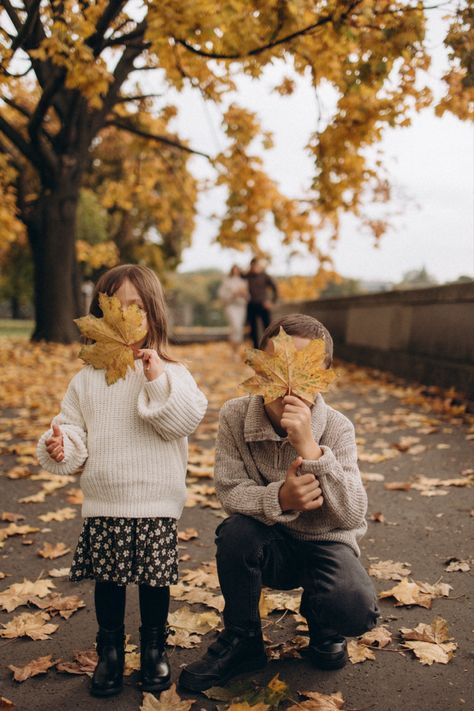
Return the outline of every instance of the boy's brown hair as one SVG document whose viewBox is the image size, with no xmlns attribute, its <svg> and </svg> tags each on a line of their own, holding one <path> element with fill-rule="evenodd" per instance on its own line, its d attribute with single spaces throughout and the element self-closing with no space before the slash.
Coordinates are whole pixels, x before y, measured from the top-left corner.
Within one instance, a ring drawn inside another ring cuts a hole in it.
<svg viewBox="0 0 474 711">
<path fill-rule="evenodd" d="M 99 318 L 103 316 L 99 303 L 99 293 L 104 293 L 111 297 L 118 290 L 123 282 L 127 279 L 134 285 L 142 300 L 148 322 L 148 333 L 143 348 L 155 348 L 160 358 L 168 362 L 176 362 L 167 354 L 168 342 L 168 328 L 165 298 L 162 286 L 156 274 L 148 267 L 142 265 L 127 264 L 116 266 L 110 269 L 99 278 L 95 286 L 89 311 L 93 315 Z"/>
<path fill-rule="evenodd" d="M 260 350 L 265 350 L 269 340 L 278 335 L 281 326 L 288 335 L 311 339 L 323 339 L 325 343 L 326 353 L 324 364 L 326 368 L 331 367 L 333 358 L 333 341 L 331 335 L 324 325 L 315 318 L 310 315 L 295 313 L 286 315 L 270 324 L 264 332 L 259 345 Z"/>
</svg>

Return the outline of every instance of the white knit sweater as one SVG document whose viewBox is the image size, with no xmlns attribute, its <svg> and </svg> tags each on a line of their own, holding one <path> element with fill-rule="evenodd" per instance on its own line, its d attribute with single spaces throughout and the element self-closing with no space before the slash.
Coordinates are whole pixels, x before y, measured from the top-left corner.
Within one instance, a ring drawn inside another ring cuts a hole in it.
<svg viewBox="0 0 474 711">
<path fill-rule="evenodd" d="M 164 373 L 151 382 L 145 379 L 142 360 L 136 360 L 134 369 L 129 369 L 126 376 L 108 387 L 102 370 L 87 365 L 73 377 L 62 402 L 60 414 L 53 418 L 52 423 L 59 425 L 63 434 L 65 458 L 59 463 L 53 460 L 47 452 L 45 442 L 51 435 L 52 428 L 42 435 L 37 445 L 37 456 L 42 467 L 55 474 L 71 474 L 85 464 L 80 480 L 84 497 L 82 512 L 83 517 L 105 516 L 118 517 L 180 517 L 186 497 L 187 436 L 195 430 L 205 413 L 208 402 L 187 369 L 182 364 L 166 363 Z"/>
</svg>

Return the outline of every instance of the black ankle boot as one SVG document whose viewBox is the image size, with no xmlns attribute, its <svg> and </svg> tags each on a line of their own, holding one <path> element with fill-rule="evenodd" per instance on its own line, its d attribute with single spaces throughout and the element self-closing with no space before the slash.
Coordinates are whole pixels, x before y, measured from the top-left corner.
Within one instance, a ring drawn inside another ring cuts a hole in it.
<svg viewBox="0 0 474 711">
<path fill-rule="evenodd" d="M 308 658 L 315 667 L 326 670 L 334 670 L 342 668 L 346 663 L 348 658 L 347 651 L 347 644 L 345 638 L 341 636 L 333 636 L 326 639 L 312 639 L 308 647 L 302 650 L 302 654 Z"/>
<path fill-rule="evenodd" d="M 267 662 L 263 641 L 261 633 L 248 636 L 228 630 L 224 630 L 214 643 L 210 645 L 205 655 L 199 660 L 190 664 L 182 671 L 178 682 L 181 687 L 192 691 L 203 691 L 215 686 L 222 686 L 233 677 L 245 672 L 257 671 L 264 668 Z"/>
<path fill-rule="evenodd" d="M 114 630 L 110 630 L 100 627 L 96 638 L 97 646 L 97 652 L 99 660 L 93 675 L 90 689 L 92 696 L 104 697 L 113 696 L 121 691 L 123 684 L 124 654 L 124 646 L 125 642 L 124 633 L 124 625 Z"/>
<path fill-rule="evenodd" d="M 142 626 L 140 630 L 141 654 L 141 682 L 143 691 L 161 691 L 169 688 L 171 684 L 169 662 L 165 648 L 165 644 L 167 633 L 163 628 Z"/>
</svg>

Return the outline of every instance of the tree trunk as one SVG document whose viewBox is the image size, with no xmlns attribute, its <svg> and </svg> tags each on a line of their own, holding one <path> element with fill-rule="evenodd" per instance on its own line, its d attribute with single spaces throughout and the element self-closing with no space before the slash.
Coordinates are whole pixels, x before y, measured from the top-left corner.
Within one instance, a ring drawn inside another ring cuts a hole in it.
<svg viewBox="0 0 474 711">
<path fill-rule="evenodd" d="M 79 332 L 72 320 L 79 315 L 78 292 L 75 246 L 76 213 L 78 201 L 79 183 L 76 175 L 63 175 L 56 188 L 44 191 L 38 200 L 27 224 L 29 238 L 32 249 L 35 277 L 35 302 L 36 324 L 32 339 L 36 341 L 43 340 L 64 343 L 70 343 L 78 340 Z"/>
</svg>

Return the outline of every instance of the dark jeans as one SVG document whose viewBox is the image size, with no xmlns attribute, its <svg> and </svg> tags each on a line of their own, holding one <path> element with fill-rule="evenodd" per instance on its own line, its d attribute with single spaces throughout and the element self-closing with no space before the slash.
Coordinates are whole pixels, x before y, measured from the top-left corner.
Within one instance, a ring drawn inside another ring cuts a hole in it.
<svg viewBox="0 0 474 711">
<path fill-rule="evenodd" d="M 104 582 L 96 581 L 95 588 L 95 599 L 96 615 L 99 626 L 109 630 L 115 629 L 124 623 L 126 596 L 126 586 L 117 584 L 113 582 Z M 141 621 L 143 626 L 164 629 L 168 615 L 170 595 L 169 587 L 153 587 L 142 583 L 139 587 L 139 600 Z"/>
<path fill-rule="evenodd" d="M 247 308 L 247 318 L 250 328 L 252 341 L 255 348 L 258 348 L 259 342 L 259 328 L 258 323 L 260 319 L 265 330 L 270 323 L 271 317 L 270 311 L 264 307 L 262 303 L 249 302 Z"/>
<path fill-rule="evenodd" d="M 374 627 L 379 616 L 375 593 L 370 579 L 353 550 L 343 543 L 304 541 L 292 539 L 282 525 L 268 526 L 248 516 L 235 514 L 223 521 L 216 530 L 217 566 L 220 584 L 225 601 L 224 620 L 226 628 L 253 634 L 260 629 L 259 600 L 262 585 L 285 590 L 300 587 L 304 588 L 299 611 L 307 618 L 311 640 L 317 640 L 337 635 L 348 636 L 358 636 Z"/>
</svg>

